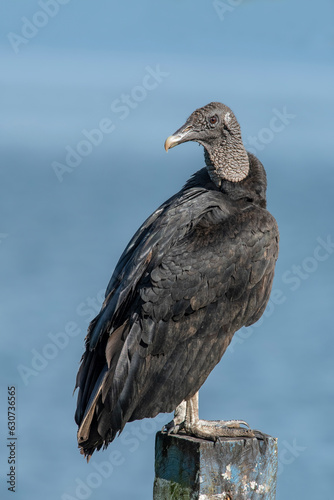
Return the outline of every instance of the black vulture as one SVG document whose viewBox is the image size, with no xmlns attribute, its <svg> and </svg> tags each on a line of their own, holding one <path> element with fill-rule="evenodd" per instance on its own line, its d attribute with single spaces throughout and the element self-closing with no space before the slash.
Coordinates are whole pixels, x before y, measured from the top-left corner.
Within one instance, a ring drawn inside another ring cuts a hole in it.
<svg viewBox="0 0 334 500">
<path fill-rule="evenodd" d="M 75 419 L 78 426 L 78 443 L 82 453 L 89 458 L 94 451 L 107 446 L 128 422 L 176 410 L 174 420 L 164 428 L 169 432 L 183 432 L 210 439 L 220 436 L 253 436 L 253 430 L 242 426 L 243 421 L 206 422 L 198 419 L 197 392 L 222 357 L 236 331 L 257 321 L 263 313 L 270 296 L 278 252 L 279 233 L 275 219 L 266 209 L 266 173 L 259 160 L 244 149 L 239 125 L 231 109 L 219 102 L 213 102 L 193 112 L 184 125 L 165 141 L 165 151 L 187 141 L 195 141 L 203 146 L 206 166 L 194 174 L 180 191 L 165 202 L 145 221 L 135 234 L 121 256 L 107 288 L 101 311 L 89 326 L 76 384 L 79 389 Z"/>
</svg>

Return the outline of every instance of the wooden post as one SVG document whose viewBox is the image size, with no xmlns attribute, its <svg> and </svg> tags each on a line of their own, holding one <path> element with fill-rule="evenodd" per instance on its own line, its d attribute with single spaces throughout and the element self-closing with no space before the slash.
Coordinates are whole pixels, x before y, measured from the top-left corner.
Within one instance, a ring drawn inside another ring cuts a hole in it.
<svg viewBox="0 0 334 500">
<path fill-rule="evenodd" d="M 277 463 L 277 439 L 266 435 L 264 440 L 256 438 L 222 438 L 215 443 L 210 441 L 181 435 L 169 435 L 159 431 L 156 436 L 155 463 L 154 500 L 221 500 L 274 500 L 276 489 Z"/>
</svg>

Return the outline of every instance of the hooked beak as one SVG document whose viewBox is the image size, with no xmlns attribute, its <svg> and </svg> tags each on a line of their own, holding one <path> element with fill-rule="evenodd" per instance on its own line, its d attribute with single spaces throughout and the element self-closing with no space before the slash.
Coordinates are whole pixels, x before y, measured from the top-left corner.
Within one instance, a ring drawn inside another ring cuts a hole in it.
<svg viewBox="0 0 334 500">
<path fill-rule="evenodd" d="M 193 126 L 186 123 L 172 135 L 167 138 L 164 145 L 166 152 L 170 149 L 181 143 L 192 140 L 187 137 L 192 130 L 193 132 Z"/>
</svg>

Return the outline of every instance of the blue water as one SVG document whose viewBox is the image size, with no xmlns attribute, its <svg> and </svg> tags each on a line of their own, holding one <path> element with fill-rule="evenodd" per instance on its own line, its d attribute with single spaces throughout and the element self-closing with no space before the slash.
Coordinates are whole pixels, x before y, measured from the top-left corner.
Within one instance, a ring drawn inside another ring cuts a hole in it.
<svg viewBox="0 0 334 500">
<path fill-rule="evenodd" d="M 16 499 L 148 499 L 152 496 L 155 433 L 170 416 L 129 424 L 106 451 L 95 454 L 88 466 L 78 452 L 74 420 L 75 398 L 71 396 L 88 324 L 99 308 L 101 297 L 120 254 L 139 224 L 164 200 L 178 190 L 192 173 L 203 166 L 202 150 L 195 144 L 186 144 L 165 154 L 163 140 L 178 128 L 194 109 L 216 99 L 232 107 L 241 125 L 244 139 L 265 165 L 268 176 L 268 207 L 278 220 L 281 236 L 281 247 L 271 301 L 261 323 L 238 333 L 223 359 L 200 391 L 201 418 L 243 418 L 252 426 L 279 438 L 278 499 L 333 498 L 333 390 L 334 386 L 333 339 L 334 251 L 333 204 L 334 4 L 329 0 L 320 3 L 285 1 L 206 2 L 181 0 L 160 4 L 151 0 L 113 5 L 109 2 L 48 4 L 50 14 L 40 14 L 42 1 L 8 3 L 0 21 L 0 78 L 1 209 L 0 242 L 1 268 L 1 417 L 0 498 L 15 498 L 7 489 L 6 476 L 8 472 L 7 387 L 15 384 L 17 409 L 16 476 Z M 64 163 L 69 150 L 72 154 L 72 167 Z M 86 133 L 97 145 L 85 146 Z M 42 26 L 34 30 L 23 17 Z M 77 147 L 83 155 L 73 157 Z M 220 17 L 214 6 L 220 5 Z"/>
</svg>

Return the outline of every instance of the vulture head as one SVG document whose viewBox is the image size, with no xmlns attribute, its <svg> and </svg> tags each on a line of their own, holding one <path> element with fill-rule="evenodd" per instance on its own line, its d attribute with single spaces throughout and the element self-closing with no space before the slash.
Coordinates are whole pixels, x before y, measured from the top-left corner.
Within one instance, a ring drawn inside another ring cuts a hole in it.
<svg viewBox="0 0 334 500">
<path fill-rule="evenodd" d="M 230 108 L 223 104 L 218 102 L 213 102 L 205 106 L 194 111 L 186 121 L 184 125 L 177 130 L 173 135 L 169 136 L 165 142 L 165 147 L 166 151 L 179 144 L 190 141 L 195 141 L 202 145 L 205 150 L 205 159 L 209 174 L 212 179 L 219 187 L 223 178 L 232 182 L 238 182 L 244 179 L 249 173 L 249 159 L 242 141 L 240 127 L 238 122 L 234 114 Z"/>
</svg>

